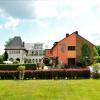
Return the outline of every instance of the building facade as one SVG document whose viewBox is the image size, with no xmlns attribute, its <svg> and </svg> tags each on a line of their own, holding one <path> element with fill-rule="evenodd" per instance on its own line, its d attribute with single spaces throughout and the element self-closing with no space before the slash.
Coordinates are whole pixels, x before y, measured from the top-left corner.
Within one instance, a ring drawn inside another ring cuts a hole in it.
<svg viewBox="0 0 100 100">
<path fill-rule="evenodd" d="M 45 49 L 45 57 L 49 57 L 53 58 L 56 57 L 58 58 L 58 62 L 61 63 L 63 63 L 69 65 L 76 65 L 76 59 L 80 56 L 82 55 L 82 45 L 85 43 L 88 45 L 92 52 L 91 51 L 91 56 L 90 60 L 91 58 L 91 64 L 93 61 L 94 51 L 93 47 L 94 49 L 94 45 L 84 38 L 79 35 L 78 32 L 79 31 L 77 31 L 73 32 L 73 33 L 69 35 L 70 34 L 66 34 L 66 37 L 58 42 L 55 42 L 52 48 L 50 49 Z"/>
<path fill-rule="evenodd" d="M 41 62 L 42 58 L 43 60 L 44 54 L 44 44 L 42 43 L 26 43 L 22 42 L 21 37 L 17 36 L 16 36 L 10 40 L 7 44 L 5 48 L 6 52 L 7 50 L 8 56 L 8 60 L 12 61 L 16 61 L 17 60 L 21 62 L 33 62 L 34 63 Z"/>
</svg>

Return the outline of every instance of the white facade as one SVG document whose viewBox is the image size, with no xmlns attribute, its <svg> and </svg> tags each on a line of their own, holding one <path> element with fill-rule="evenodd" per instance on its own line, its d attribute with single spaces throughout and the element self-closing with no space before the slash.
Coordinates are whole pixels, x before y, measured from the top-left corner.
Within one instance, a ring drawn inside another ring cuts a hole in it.
<svg viewBox="0 0 100 100">
<path fill-rule="evenodd" d="M 44 44 L 42 43 L 25 43 L 25 47 L 27 50 L 28 51 L 26 57 L 24 57 L 32 62 L 37 63 L 37 62 L 41 62 L 41 61 L 44 57 Z"/>
<path fill-rule="evenodd" d="M 20 50 L 22 49 L 8 49 L 6 50 L 8 54 L 8 60 L 14 60 L 12 61 L 19 60 L 21 62 L 25 61 L 25 60 L 36 63 L 38 62 L 42 62 L 41 61 L 44 57 L 44 44 L 42 43 L 25 43 L 25 48 L 24 46 L 25 49 Z"/>
<path fill-rule="evenodd" d="M 26 54 L 25 50 L 6 50 L 8 54 L 8 60 L 13 60 L 14 61 L 18 59 L 22 62 L 24 57 L 26 56 Z"/>
</svg>

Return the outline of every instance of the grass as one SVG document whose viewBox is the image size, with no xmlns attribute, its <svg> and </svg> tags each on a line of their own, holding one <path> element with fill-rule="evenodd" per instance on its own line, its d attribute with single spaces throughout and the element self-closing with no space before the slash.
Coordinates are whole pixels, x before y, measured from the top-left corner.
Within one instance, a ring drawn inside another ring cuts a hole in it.
<svg viewBox="0 0 100 100">
<path fill-rule="evenodd" d="M 100 100 L 100 80 L 96 80 L 88 79 L 90 80 L 86 79 L 88 80 L 0 80 L 0 100 Z"/>
</svg>

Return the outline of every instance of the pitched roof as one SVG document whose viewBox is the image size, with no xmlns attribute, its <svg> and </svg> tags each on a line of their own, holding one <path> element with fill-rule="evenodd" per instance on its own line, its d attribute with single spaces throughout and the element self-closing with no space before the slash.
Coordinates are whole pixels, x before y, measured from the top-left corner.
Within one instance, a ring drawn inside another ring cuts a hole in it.
<svg viewBox="0 0 100 100">
<path fill-rule="evenodd" d="M 24 41 L 23 43 L 20 36 L 15 36 L 14 38 L 10 40 L 8 44 L 7 44 L 5 49 L 25 49 L 24 45 Z"/>
<path fill-rule="evenodd" d="M 82 38 L 86 41 L 93 45 L 94 47 L 94 44 L 93 44 L 86 39 L 79 35 L 78 32 L 79 31 L 76 31 L 72 33 L 69 35 L 70 34 L 66 34 L 66 37 L 57 42 L 56 41 L 51 49 L 52 51 L 54 47 L 60 42 L 69 37 L 73 34 L 75 34 L 81 38 Z"/>
</svg>

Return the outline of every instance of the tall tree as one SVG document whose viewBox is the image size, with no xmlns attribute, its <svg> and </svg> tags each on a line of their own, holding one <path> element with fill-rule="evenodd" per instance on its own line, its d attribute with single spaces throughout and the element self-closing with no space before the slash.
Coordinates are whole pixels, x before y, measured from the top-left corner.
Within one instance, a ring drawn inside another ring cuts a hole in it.
<svg viewBox="0 0 100 100">
<path fill-rule="evenodd" d="M 7 61 L 8 58 L 8 54 L 6 50 L 3 55 L 3 60 L 6 61 Z"/>
<path fill-rule="evenodd" d="M 95 45 L 94 50 L 94 56 L 99 56 L 98 50 L 97 49 Z"/>
<path fill-rule="evenodd" d="M 77 62 L 82 64 L 83 66 L 87 66 L 91 64 L 91 59 L 90 61 L 91 55 L 91 50 L 87 43 L 84 43 L 81 50 L 82 51 L 82 55 L 77 59 Z"/>
<path fill-rule="evenodd" d="M 4 56 L 0 55 L 0 64 L 4 63 L 3 62 L 3 57 Z"/>
<path fill-rule="evenodd" d="M 85 57 L 90 58 L 91 56 L 91 50 L 89 46 L 88 47 L 87 43 L 84 43 L 82 47 L 82 57 Z"/>
<path fill-rule="evenodd" d="M 98 53 L 100 57 L 100 45 L 99 45 L 97 46 L 96 47 L 96 48 L 98 52 Z"/>
</svg>

